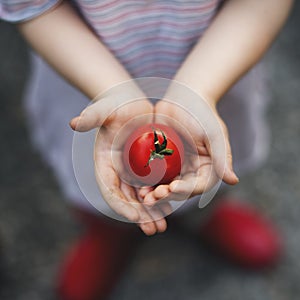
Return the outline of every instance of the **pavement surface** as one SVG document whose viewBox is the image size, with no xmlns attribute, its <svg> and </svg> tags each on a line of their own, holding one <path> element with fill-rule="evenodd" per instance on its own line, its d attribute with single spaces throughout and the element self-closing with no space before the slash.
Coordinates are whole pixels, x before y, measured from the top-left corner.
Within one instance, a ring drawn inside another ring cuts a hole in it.
<svg viewBox="0 0 300 300">
<path fill-rule="evenodd" d="M 283 235 L 285 244 L 285 253 L 279 265 L 274 269 L 263 272 L 248 272 L 232 265 L 206 250 L 199 242 L 184 231 L 172 230 L 165 234 L 145 239 L 139 248 L 132 262 L 112 296 L 112 300 L 138 299 L 151 300 L 169 299 L 178 300 L 292 300 L 300 298 L 300 204 L 300 103 L 299 99 L 300 91 L 300 4 L 297 0 L 292 15 L 279 38 L 265 57 L 271 75 L 270 86 L 273 99 L 268 111 L 268 118 L 272 132 L 272 141 L 270 154 L 264 167 L 254 173 L 243 177 L 239 185 L 231 189 L 232 194 L 255 203 L 257 207 L 276 223 Z M 50 169 L 45 165 L 30 144 L 21 102 L 22 95 L 29 67 L 26 46 L 14 27 L 8 24 L 0 23 L 0 153 L 0 242 L 1 246 L 0 267 L 0 300 L 57 300 L 54 290 L 55 280 L 60 261 L 70 242 L 76 239 L 82 229 L 72 217 Z"/>
</svg>

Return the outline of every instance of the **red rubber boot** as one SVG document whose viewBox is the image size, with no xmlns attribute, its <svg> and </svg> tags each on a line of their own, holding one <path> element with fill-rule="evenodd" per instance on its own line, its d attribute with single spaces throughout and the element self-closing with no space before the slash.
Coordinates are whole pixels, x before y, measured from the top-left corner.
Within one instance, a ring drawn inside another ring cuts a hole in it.
<svg viewBox="0 0 300 300">
<path fill-rule="evenodd" d="M 234 201 L 228 201 L 228 199 L 220 199 L 220 202 L 213 211 L 212 214 L 204 224 L 200 227 L 200 236 L 212 249 L 223 255 L 228 259 L 244 267 L 255 269 L 260 269 L 274 265 L 278 260 L 282 251 L 282 243 L 280 235 L 275 227 L 257 211 L 247 204 Z"/>
<path fill-rule="evenodd" d="M 133 244 L 134 236 L 132 230 L 128 230 L 127 223 L 123 226 L 117 223 L 118 226 L 111 221 L 108 222 L 102 219 L 84 214 L 81 218 L 88 226 L 85 234 L 72 247 L 66 257 L 58 277 L 58 294 L 61 300 L 100 300 L 105 299 L 112 291 L 129 259 Z"/>
</svg>

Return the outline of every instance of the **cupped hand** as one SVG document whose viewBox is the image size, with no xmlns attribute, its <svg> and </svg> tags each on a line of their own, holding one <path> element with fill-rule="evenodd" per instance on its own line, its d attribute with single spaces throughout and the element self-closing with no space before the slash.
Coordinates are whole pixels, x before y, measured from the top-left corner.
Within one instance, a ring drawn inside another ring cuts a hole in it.
<svg viewBox="0 0 300 300">
<path fill-rule="evenodd" d="M 130 221 L 138 224 L 138 225 L 145 234 L 150 235 L 165 231 L 167 226 L 164 216 L 168 214 L 170 207 L 168 203 L 164 203 L 159 206 L 151 208 L 146 207 L 140 202 L 139 193 L 139 189 L 133 186 L 121 178 L 120 173 L 122 150 L 122 146 L 126 138 L 126 134 L 122 134 L 118 142 L 114 143 L 116 137 L 121 128 L 127 123 L 134 119 L 138 120 L 128 127 L 128 136 L 132 127 L 153 122 L 153 106 L 149 101 L 144 98 L 137 97 L 136 92 L 128 95 L 128 90 L 116 93 L 105 95 L 84 110 L 79 116 L 74 118 L 70 121 L 70 125 L 73 130 L 84 132 L 99 127 L 95 141 L 94 152 L 95 174 L 98 185 L 104 199 L 113 211 Z M 126 101 L 131 98 L 138 100 L 132 101 Z M 116 165 L 119 160 L 120 164 Z M 125 93 L 128 96 L 124 97 Z"/>
<path fill-rule="evenodd" d="M 183 139 L 185 148 L 184 162 L 182 166 L 181 176 L 174 179 L 171 183 L 158 186 L 154 188 L 149 187 L 140 190 L 139 196 L 143 199 L 145 204 L 152 206 L 170 200 L 184 200 L 208 191 L 221 179 L 227 184 L 234 185 L 239 181 L 232 168 L 232 158 L 228 132 L 226 126 L 218 114 L 215 106 L 209 104 L 203 100 L 199 102 L 190 103 L 186 102 L 186 106 L 172 101 L 162 100 L 155 105 L 155 123 L 163 123 L 175 129 Z"/>
</svg>

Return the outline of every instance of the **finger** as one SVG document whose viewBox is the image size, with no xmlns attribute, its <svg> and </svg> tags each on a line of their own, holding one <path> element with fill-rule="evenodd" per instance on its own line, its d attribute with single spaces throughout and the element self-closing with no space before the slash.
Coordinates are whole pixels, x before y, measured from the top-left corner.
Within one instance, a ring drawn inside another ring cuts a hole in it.
<svg viewBox="0 0 300 300">
<path fill-rule="evenodd" d="M 202 194 L 206 192 L 212 188 L 218 181 L 218 177 L 217 177 L 216 173 L 212 174 L 211 174 L 209 179 L 206 178 L 206 177 L 193 174 L 180 180 L 176 180 L 170 184 L 170 190 L 172 193 L 177 195 L 178 196 L 174 199 L 178 199 L 181 200 L 189 198 L 193 196 Z"/>
<path fill-rule="evenodd" d="M 157 232 L 157 228 L 155 223 L 150 215 L 143 206 L 136 198 L 137 196 L 133 188 L 131 187 L 127 184 L 123 182 L 121 184 L 121 189 L 126 197 L 130 203 L 132 203 L 139 212 L 140 217 L 138 221 L 138 225 L 141 229 L 146 235 L 152 235 L 156 233 Z"/>
<path fill-rule="evenodd" d="M 210 155 L 211 155 L 217 175 L 226 183 L 234 185 L 240 181 L 237 176 L 233 170 L 232 163 L 232 154 L 228 136 L 225 128 L 222 135 L 217 134 L 211 138 L 209 142 L 206 142 L 206 145 Z"/>
<path fill-rule="evenodd" d="M 157 232 L 164 232 L 167 228 L 167 224 L 164 215 L 159 207 L 147 210 L 144 205 L 140 203 L 137 199 L 137 196 L 134 189 L 126 183 L 122 182 L 121 184 L 121 188 L 129 201 L 139 210 L 140 218 L 139 222 L 140 224 L 141 229 L 148 235 L 152 235 L 156 233 Z M 167 210 L 169 206 L 165 205 L 163 208 Z"/>
<path fill-rule="evenodd" d="M 139 197 L 142 199 L 144 199 L 147 194 L 151 192 L 154 188 L 150 186 L 147 186 L 139 188 L 137 192 Z"/>
<path fill-rule="evenodd" d="M 164 232 L 167 228 L 167 223 L 165 219 L 165 216 L 169 215 L 172 211 L 172 206 L 167 202 L 163 202 L 165 203 L 159 203 L 159 204 L 155 206 L 144 204 L 146 205 L 145 207 L 152 218 L 155 222 L 158 232 Z M 145 197 L 145 199 L 152 195 L 153 195 L 154 191 L 153 188 L 148 188 L 149 192 Z M 155 197 L 154 198 L 153 204 L 157 204 Z"/>
<path fill-rule="evenodd" d="M 132 204 L 127 201 L 127 199 L 120 188 L 120 182 L 118 177 L 114 170 L 110 167 L 103 164 L 100 169 L 95 166 L 95 174 L 97 182 L 104 199 L 111 208 L 113 210 L 118 214 L 124 217 L 132 222 L 138 222 L 140 217 L 138 211 Z"/>
<path fill-rule="evenodd" d="M 78 117 L 75 117 L 72 119 L 71 120 L 69 123 L 70 127 L 74 130 L 76 130 L 76 128 L 80 118 L 80 116 L 76 116 Z"/>
<path fill-rule="evenodd" d="M 167 223 L 166 221 L 163 213 L 159 207 L 153 206 L 155 207 L 148 208 L 147 210 L 148 212 L 151 216 L 154 221 L 155 219 L 155 224 L 158 232 L 162 233 L 162 232 L 166 231 L 167 227 Z"/>
<path fill-rule="evenodd" d="M 181 178 L 174 180 L 170 183 L 169 188 L 171 193 L 177 195 L 173 198 L 176 200 L 180 200 L 187 199 L 193 196 L 201 194 L 208 191 L 215 186 L 219 179 L 210 161 L 206 159 L 202 159 L 201 165 L 197 169 L 196 167 L 196 172 L 191 171 L 185 174 Z"/>
<path fill-rule="evenodd" d="M 168 203 L 168 201 L 179 201 L 184 200 L 188 198 L 185 194 L 175 193 L 174 193 L 170 190 L 170 186 L 166 185 L 161 185 L 146 195 L 144 202 L 147 207 L 151 207 L 156 206 L 159 204 Z"/>
<path fill-rule="evenodd" d="M 77 116 L 70 121 L 70 125 L 72 129 L 81 132 L 85 132 L 90 130 L 101 126 L 112 111 L 112 109 L 106 105 L 105 105 L 104 101 L 99 101 L 92 104 L 86 108 L 81 112 L 80 116 Z M 101 105 L 100 107 L 100 103 L 102 103 Z"/>
<path fill-rule="evenodd" d="M 122 110 L 122 114 L 125 115 L 134 117 L 138 115 L 145 114 L 149 114 L 153 112 L 153 105 L 149 101 L 142 97 L 143 93 L 138 89 L 130 90 L 130 87 L 125 85 L 125 86 L 120 85 L 115 87 L 113 92 L 111 91 L 101 97 L 101 100 L 99 97 L 94 100 L 94 102 L 81 112 L 80 116 L 77 116 L 70 121 L 70 125 L 72 129 L 77 131 L 84 132 L 104 125 L 114 119 L 117 114 L 117 110 Z M 151 119 L 150 115 L 147 119 Z"/>
<path fill-rule="evenodd" d="M 169 187 L 168 185 L 160 185 L 154 189 L 146 194 L 144 198 L 144 204 L 148 206 L 149 207 L 151 207 L 156 204 L 157 201 L 163 198 L 168 196 L 170 192 Z"/>
</svg>

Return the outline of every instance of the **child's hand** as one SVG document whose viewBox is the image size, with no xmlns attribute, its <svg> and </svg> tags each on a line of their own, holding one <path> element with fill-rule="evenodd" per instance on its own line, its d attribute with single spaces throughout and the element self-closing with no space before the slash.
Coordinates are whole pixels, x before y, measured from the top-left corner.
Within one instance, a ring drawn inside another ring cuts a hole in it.
<svg viewBox="0 0 300 300">
<path fill-rule="evenodd" d="M 181 106 L 167 101 L 162 100 L 156 104 L 155 109 L 156 123 L 164 123 L 176 129 L 185 141 L 185 155 L 181 178 L 176 179 L 167 185 L 160 185 L 154 189 L 150 188 L 141 190 L 140 196 L 144 199 L 144 204 L 154 205 L 159 200 L 182 200 L 203 193 L 213 187 L 217 182 L 220 179 L 229 184 L 233 185 L 237 183 L 238 179 L 232 169 L 232 158 L 227 129 L 224 123 L 220 118 L 214 106 L 209 106 L 205 102 L 193 104 L 193 109 L 190 113 Z M 194 115 L 201 122 L 202 126 L 192 117 Z"/>
<path fill-rule="evenodd" d="M 153 106 L 148 100 L 141 100 L 132 102 L 115 109 L 121 101 L 120 94 L 112 96 L 110 94 L 109 99 L 102 99 L 91 105 L 81 113 L 81 115 L 71 120 L 70 124 L 73 129 L 77 131 L 87 131 L 100 126 L 96 139 L 94 159 L 95 159 L 95 173 L 98 184 L 104 199 L 113 210 L 118 214 L 133 222 L 137 223 L 145 234 L 150 235 L 166 230 L 166 222 L 164 216 L 167 214 L 165 210 L 170 209 L 169 204 L 165 203 L 158 207 L 147 209 L 140 202 L 137 195 L 138 193 L 137 189 L 121 180 L 117 169 L 113 161 L 121 158 L 122 154 L 122 142 L 117 144 L 118 146 L 113 146 L 114 139 L 122 126 L 133 118 L 144 115 L 139 122 L 147 123 L 152 122 L 153 116 Z"/>
</svg>

